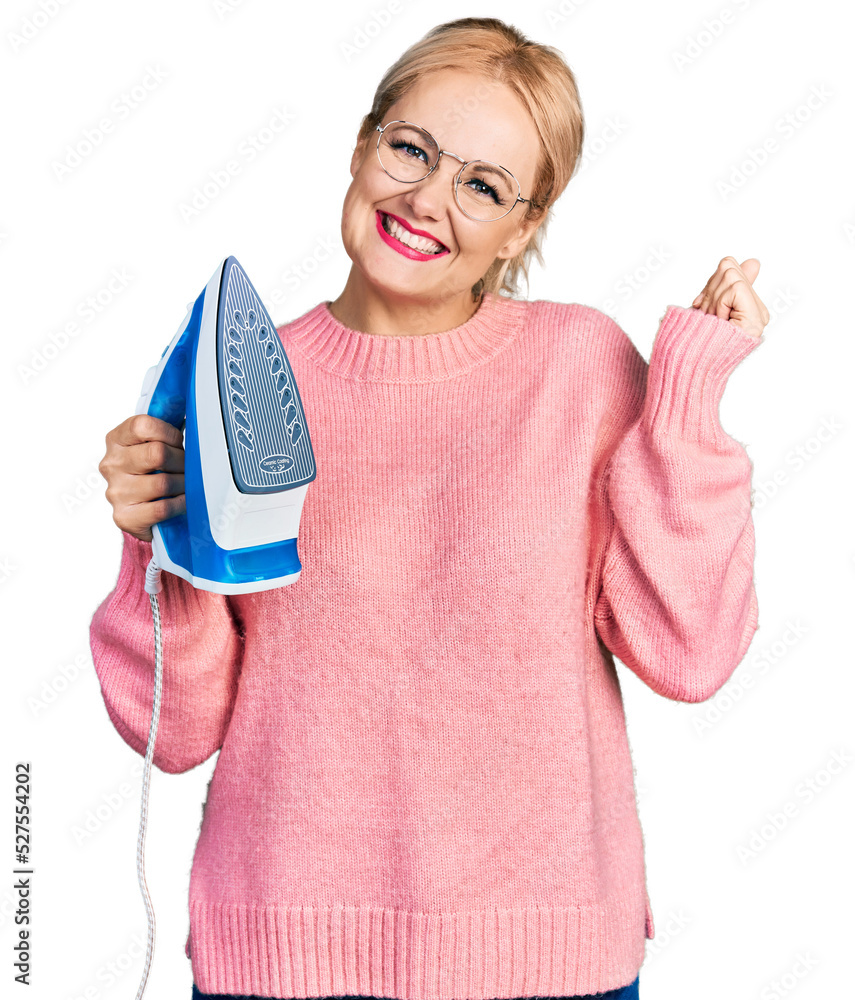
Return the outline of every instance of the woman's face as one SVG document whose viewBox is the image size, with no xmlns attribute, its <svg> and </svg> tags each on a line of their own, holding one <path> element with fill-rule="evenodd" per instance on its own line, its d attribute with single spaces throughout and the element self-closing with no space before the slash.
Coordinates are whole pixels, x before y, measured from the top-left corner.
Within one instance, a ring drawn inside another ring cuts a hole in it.
<svg viewBox="0 0 855 1000">
<path fill-rule="evenodd" d="M 454 196 L 454 180 L 462 163 L 444 155 L 430 176 L 413 185 L 396 181 L 383 170 L 377 155 L 377 132 L 358 144 L 351 162 L 352 181 L 345 198 L 342 220 L 342 235 L 345 248 L 362 280 L 386 298 L 440 304 L 462 298 L 484 274 L 496 257 L 512 258 L 524 247 L 538 223 L 522 223 L 527 206 L 519 202 L 505 218 L 489 222 L 474 221 L 460 210 Z M 448 69 L 426 75 L 388 111 L 382 124 L 395 120 L 411 121 L 430 132 L 441 147 L 468 160 L 481 159 L 496 162 L 513 173 L 519 182 L 522 197 L 532 197 L 540 140 L 527 110 L 507 86 L 466 71 Z M 401 224 L 424 233 L 447 248 L 447 252 L 419 260 L 390 244 L 377 229 L 386 212 L 394 215 Z"/>
</svg>

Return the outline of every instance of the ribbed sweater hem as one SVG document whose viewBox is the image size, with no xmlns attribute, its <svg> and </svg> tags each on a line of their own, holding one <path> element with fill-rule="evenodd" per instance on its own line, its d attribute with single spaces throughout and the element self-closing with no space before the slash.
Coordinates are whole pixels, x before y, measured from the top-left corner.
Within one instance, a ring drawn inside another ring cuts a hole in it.
<svg viewBox="0 0 855 1000">
<path fill-rule="evenodd" d="M 645 922 L 646 894 L 641 887 L 631 900 L 622 899 L 601 907 L 493 909 L 467 912 L 421 914 L 364 906 L 322 907 L 191 902 L 188 946 L 195 984 L 202 992 L 289 998 L 324 997 L 342 995 L 398 998 L 402 1000 L 453 1000 L 584 995 L 619 988 L 635 981 L 644 958 L 644 937 L 637 929 Z"/>
</svg>

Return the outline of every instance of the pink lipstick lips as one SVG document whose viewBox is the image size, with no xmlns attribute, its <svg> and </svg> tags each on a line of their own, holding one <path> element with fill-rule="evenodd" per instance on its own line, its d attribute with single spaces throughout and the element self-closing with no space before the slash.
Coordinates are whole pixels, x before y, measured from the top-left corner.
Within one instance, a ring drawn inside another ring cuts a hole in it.
<svg viewBox="0 0 855 1000">
<path fill-rule="evenodd" d="M 426 253 L 407 246 L 399 240 L 387 233 L 383 225 L 383 215 L 387 214 L 405 229 L 418 235 L 424 235 L 431 239 L 431 237 L 413 230 L 397 217 L 377 210 L 376 215 L 376 227 L 382 239 L 391 247 L 404 256 L 412 260 L 425 261 L 437 259 L 451 252 L 446 248 L 437 253 Z"/>
</svg>

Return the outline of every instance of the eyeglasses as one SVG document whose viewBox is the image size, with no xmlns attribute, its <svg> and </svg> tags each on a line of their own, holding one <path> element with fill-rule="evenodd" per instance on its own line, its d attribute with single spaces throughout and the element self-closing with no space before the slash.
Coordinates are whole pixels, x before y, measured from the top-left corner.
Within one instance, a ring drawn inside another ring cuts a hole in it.
<svg viewBox="0 0 855 1000">
<path fill-rule="evenodd" d="M 482 160 L 465 161 L 458 155 L 442 149 L 430 133 L 411 122 L 397 120 L 378 127 L 377 154 L 382 168 L 391 178 L 404 183 L 416 183 L 426 178 L 435 170 L 442 156 L 446 155 L 460 161 L 462 165 L 456 176 L 454 187 L 455 200 L 463 213 L 475 221 L 497 221 L 505 216 L 520 202 L 531 204 L 531 200 L 522 198 L 518 181 L 511 172 L 493 162 Z"/>
</svg>

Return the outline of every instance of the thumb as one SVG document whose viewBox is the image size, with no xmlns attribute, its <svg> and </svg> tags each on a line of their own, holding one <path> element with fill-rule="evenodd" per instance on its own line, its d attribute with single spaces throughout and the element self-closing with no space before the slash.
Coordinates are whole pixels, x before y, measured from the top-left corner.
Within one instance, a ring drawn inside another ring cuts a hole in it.
<svg viewBox="0 0 855 1000">
<path fill-rule="evenodd" d="M 740 266 L 748 281 L 753 285 L 761 267 L 761 264 L 759 260 L 755 258 L 749 258 L 742 262 Z"/>
</svg>

